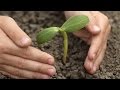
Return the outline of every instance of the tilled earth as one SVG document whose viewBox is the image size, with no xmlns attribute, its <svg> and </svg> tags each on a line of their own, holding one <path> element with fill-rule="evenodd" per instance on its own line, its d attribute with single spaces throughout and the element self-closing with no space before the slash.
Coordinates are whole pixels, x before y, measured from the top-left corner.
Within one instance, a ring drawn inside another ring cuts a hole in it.
<svg viewBox="0 0 120 90">
<path fill-rule="evenodd" d="M 103 13 L 107 15 L 109 17 L 112 27 L 112 28 L 109 40 L 108 39 L 107 49 L 105 55 L 104 60 L 101 65 L 99 70 L 93 75 L 88 74 L 84 68 L 83 65 L 85 59 L 89 48 L 89 46 L 79 38 L 78 38 L 71 34 L 69 34 L 69 50 L 68 54 L 69 58 L 67 58 L 68 61 L 66 65 L 62 64 L 63 48 L 63 38 L 59 35 L 56 37 L 51 41 L 40 46 L 37 45 L 35 37 L 37 32 L 41 30 L 40 29 L 44 27 L 55 26 L 61 26 L 65 20 L 65 18 L 63 12 L 57 11 L 0 11 L 0 15 L 6 15 L 10 16 L 15 19 L 15 20 L 22 29 L 32 38 L 33 42 L 33 46 L 47 52 L 55 57 L 56 62 L 55 66 L 57 70 L 57 75 L 53 76 L 52 79 L 120 79 L 120 21 L 120 12 L 118 11 L 104 11 Z M 0 74 L 0 79 L 10 79 L 10 77 L 9 76 L 5 76 L 2 74 Z"/>
</svg>

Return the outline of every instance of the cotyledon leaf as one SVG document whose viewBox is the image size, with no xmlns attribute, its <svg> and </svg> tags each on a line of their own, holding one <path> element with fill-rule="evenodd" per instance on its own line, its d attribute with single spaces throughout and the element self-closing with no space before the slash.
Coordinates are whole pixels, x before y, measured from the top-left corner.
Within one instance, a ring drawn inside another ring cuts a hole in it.
<svg viewBox="0 0 120 90">
<path fill-rule="evenodd" d="M 87 16 L 83 15 L 76 15 L 78 16 L 73 16 L 68 19 L 61 27 L 61 29 L 62 29 L 67 32 L 74 32 L 79 30 L 85 27 L 89 22 L 89 18 Z"/>
<path fill-rule="evenodd" d="M 51 28 L 46 28 L 41 31 L 37 34 L 36 39 L 38 44 L 42 44 L 51 40 L 57 33 L 58 31 L 59 33 L 59 28 L 57 27 L 49 27 Z"/>
</svg>

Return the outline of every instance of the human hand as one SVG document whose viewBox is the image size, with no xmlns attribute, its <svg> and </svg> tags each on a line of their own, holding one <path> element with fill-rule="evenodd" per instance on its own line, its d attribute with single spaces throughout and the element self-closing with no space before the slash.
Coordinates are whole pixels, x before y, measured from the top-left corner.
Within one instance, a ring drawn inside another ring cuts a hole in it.
<svg viewBox="0 0 120 90">
<path fill-rule="evenodd" d="M 31 46 L 31 40 L 28 35 L 24 33 L 13 19 L 7 16 L 0 16 L 0 72 L 6 75 L 9 75 L 14 78 L 21 78 L 38 79 L 49 79 L 49 76 L 51 76 L 55 74 L 55 69 L 53 65 L 54 65 L 54 58 L 50 55 L 35 48 Z"/>
<path fill-rule="evenodd" d="M 90 45 L 90 47 L 86 58 L 84 64 L 84 66 L 86 69 L 90 74 L 94 74 L 96 71 L 97 70 L 98 70 L 101 63 L 104 57 L 105 52 L 108 38 L 111 28 L 109 21 L 107 16 L 106 16 L 100 12 L 96 11 L 65 11 L 65 15 L 67 19 L 68 18 L 74 15 L 87 15 L 89 17 L 90 21 L 88 25 L 86 26 L 85 30 L 83 30 L 79 32 L 79 31 L 74 33 L 74 35 L 78 36 L 79 37 Z"/>
</svg>

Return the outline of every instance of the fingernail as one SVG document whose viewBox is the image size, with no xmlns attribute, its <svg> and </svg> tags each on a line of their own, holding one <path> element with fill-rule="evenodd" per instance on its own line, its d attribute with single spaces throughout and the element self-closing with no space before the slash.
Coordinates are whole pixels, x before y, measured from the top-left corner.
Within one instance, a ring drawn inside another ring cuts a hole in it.
<svg viewBox="0 0 120 90">
<path fill-rule="evenodd" d="M 30 39 L 25 37 L 21 39 L 22 46 L 23 45 L 25 45 L 30 42 Z"/>
<path fill-rule="evenodd" d="M 95 25 L 94 27 L 93 25 L 94 31 L 99 32 L 100 32 L 100 28 L 99 27 Z"/>
<path fill-rule="evenodd" d="M 51 68 L 52 69 L 48 69 L 48 72 L 52 77 L 55 73 L 55 69 Z"/>
</svg>

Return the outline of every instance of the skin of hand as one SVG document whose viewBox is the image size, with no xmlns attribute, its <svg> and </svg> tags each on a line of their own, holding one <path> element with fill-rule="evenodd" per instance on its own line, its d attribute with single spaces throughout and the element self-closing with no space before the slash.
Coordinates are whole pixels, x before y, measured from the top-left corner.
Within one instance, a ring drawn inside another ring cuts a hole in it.
<svg viewBox="0 0 120 90">
<path fill-rule="evenodd" d="M 93 74 L 98 70 L 100 65 L 103 60 L 107 44 L 107 41 L 110 33 L 111 27 L 110 23 L 109 22 L 108 17 L 106 16 L 102 13 L 98 11 L 66 11 L 64 12 L 66 17 L 67 18 L 68 18 L 75 15 L 86 15 L 88 16 L 90 21 L 88 25 L 83 29 L 85 30 L 78 32 L 80 31 L 73 33 L 74 35 L 79 37 L 90 45 L 90 47 L 86 58 L 84 64 L 85 69 L 89 72 L 87 73 Z"/>
<path fill-rule="evenodd" d="M 54 65 L 54 58 L 50 55 L 35 48 L 31 46 L 32 41 L 31 40 L 28 35 L 23 32 L 23 31 L 11 17 L 5 16 L 0 16 L 0 72 L 6 75 L 9 75 L 14 78 L 23 79 L 49 79 L 50 77 L 51 76 L 55 74 L 56 72 Z"/>
</svg>

